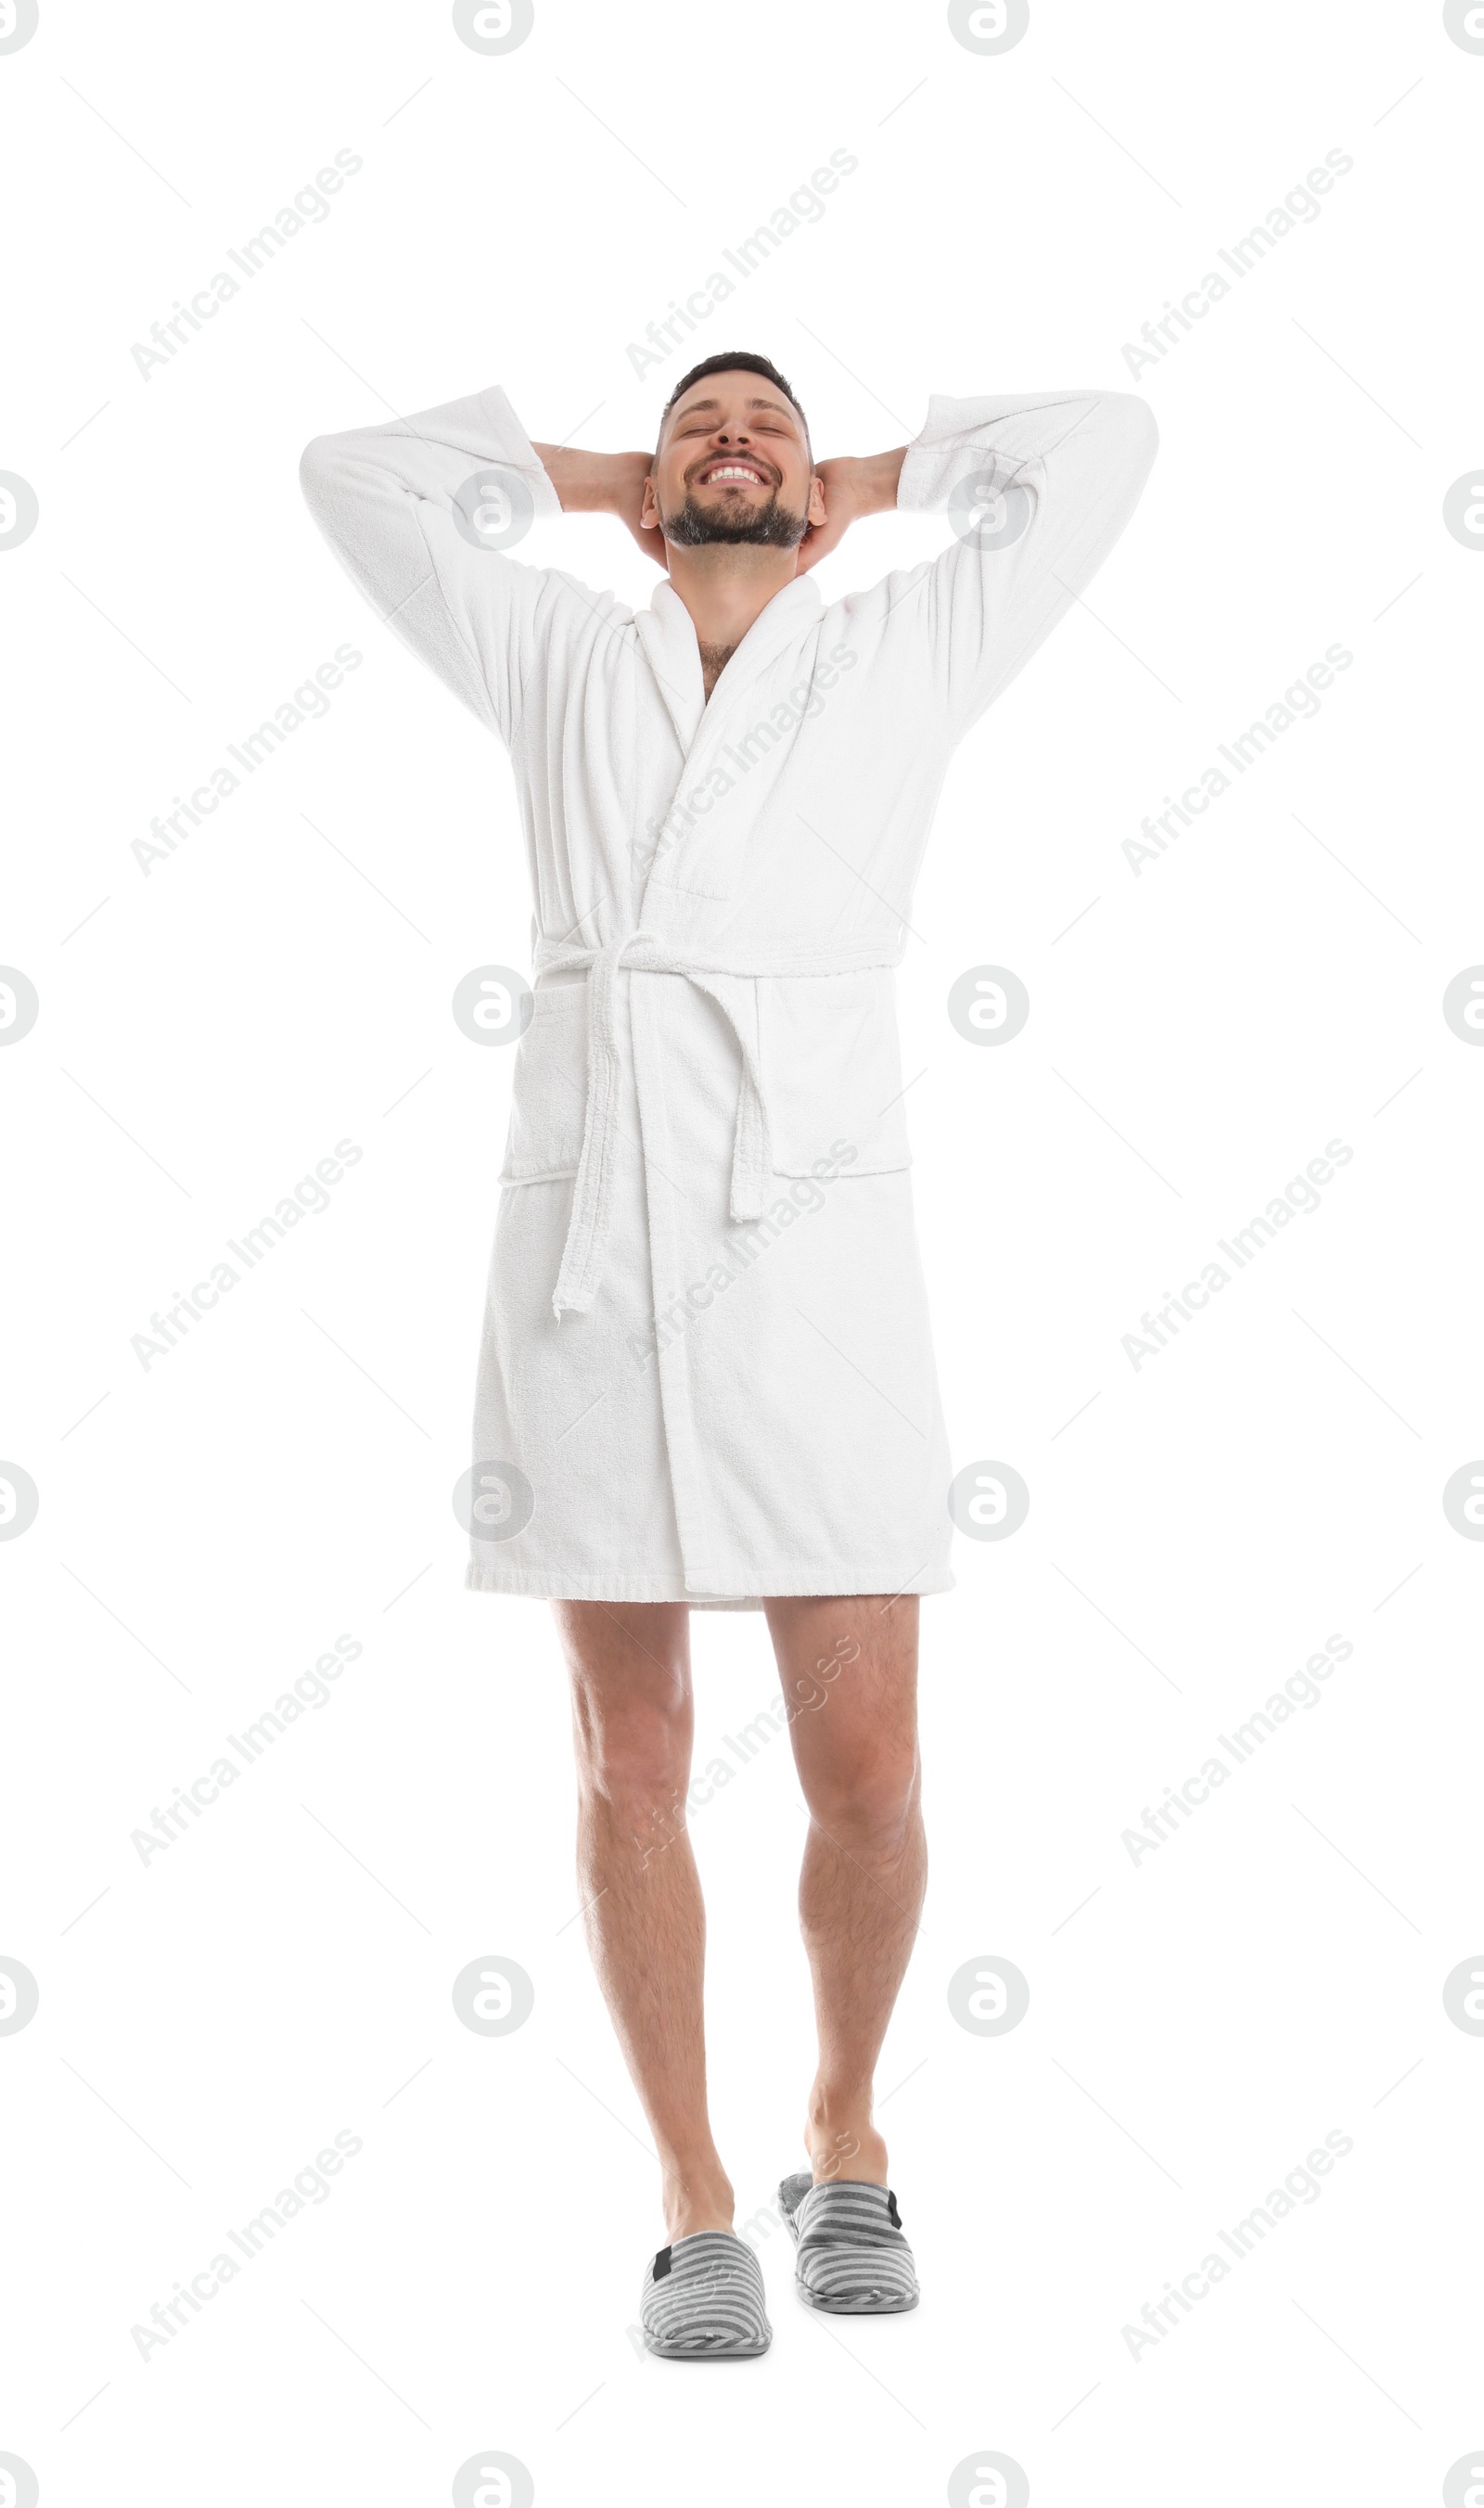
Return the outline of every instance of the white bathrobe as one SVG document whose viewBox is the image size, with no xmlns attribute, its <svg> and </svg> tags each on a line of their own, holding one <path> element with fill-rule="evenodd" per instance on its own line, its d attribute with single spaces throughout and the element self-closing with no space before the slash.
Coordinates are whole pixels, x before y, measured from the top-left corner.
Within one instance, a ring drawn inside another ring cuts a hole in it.
<svg viewBox="0 0 1484 2508">
<path fill-rule="evenodd" d="M 894 991 L 915 879 L 948 756 L 1091 578 L 1130 519 L 1154 458 L 1157 428 L 1144 401 L 1119 392 L 935 399 L 900 473 L 899 506 L 936 509 L 992 471 L 1004 501 L 935 559 L 825 605 L 813 573 L 790 581 L 761 611 L 705 701 L 697 639 L 686 606 L 663 578 L 647 609 L 470 541 L 454 520 L 454 496 L 492 465 L 518 475 L 538 515 L 557 514 L 559 499 L 502 389 L 493 388 L 409 421 L 315 440 L 303 458 L 304 488 L 320 529 L 380 614 L 506 745 L 518 789 L 535 907 L 535 1009 L 519 1046 L 477 1383 L 470 1586 L 532 1596 L 753 1606 L 768 1596 L 942 1591 L 950 1586 L 947 1451 L 913 1224 Z"/>
</svg>

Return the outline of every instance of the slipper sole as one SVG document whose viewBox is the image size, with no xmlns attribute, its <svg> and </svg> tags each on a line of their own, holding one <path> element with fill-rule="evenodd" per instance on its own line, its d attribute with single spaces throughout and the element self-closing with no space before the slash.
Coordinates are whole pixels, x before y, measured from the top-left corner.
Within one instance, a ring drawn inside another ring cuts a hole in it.
<svg viewBox="0 0 1484 2508">
<path fill-rule="evenodd" d="M 874 2302 L 844 2302 L 828 2300 L 810 2292 L 796 2276 L 795 2286 L 799 2302 L 817 2311 L 857 2315 L 909 2312 L 919 2305 L 920 2294 L 906 2300 L 890 2300 Z"/>
<path fill-rule="evenodd" d="M 668 2349 L 652 2341 L 645 2334 L 645 2347 L 653 2356 L 672 2361 L 690 2362 L 724 2362 L 762 2356 L 771 2347 L 767 2342 L 749 2346 L 711 2350 L 699 2349 Z"/>
</svg>

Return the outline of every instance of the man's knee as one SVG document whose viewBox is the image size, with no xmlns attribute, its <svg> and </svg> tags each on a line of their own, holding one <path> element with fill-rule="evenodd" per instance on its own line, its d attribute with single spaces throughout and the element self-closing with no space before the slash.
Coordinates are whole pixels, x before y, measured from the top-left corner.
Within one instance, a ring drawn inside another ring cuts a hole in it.
<svg viewBox="0 0 1484 2508">
<path fill-rule="evenodd" d="M 597 1696 L 577 1684 L 575 1727 L 578 1781 L 585 1793 L 606 1799 L 624 1818 L 649 1817 L 653 1809 L 684 1793 L 688 1772 L 691 1717 L 688 1692 L 682 1677 L 672 1682 L 653 1682 L 640 1695 Z"/>
<path fill-rule="evenodd" d="M 919 1772 L 915 1749 L 876 1746 L 851 1755 L 846 1761 L 813 1771 L 804 1789 L 809 1809 L 826 1833 L 850 1852 L 891 1855 L 900 1849 L 915 1817 L 919 1789 Z"/>
</svg>

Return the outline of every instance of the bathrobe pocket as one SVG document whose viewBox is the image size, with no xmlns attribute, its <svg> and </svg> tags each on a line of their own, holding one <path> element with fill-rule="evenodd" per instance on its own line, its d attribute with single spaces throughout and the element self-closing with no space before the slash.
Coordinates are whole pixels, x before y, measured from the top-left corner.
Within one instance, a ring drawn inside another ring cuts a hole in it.
<svg viewBox="0 0 1484 2508">
<path fill-rule="evenodd" d="M 509 1186 L 575 1176 L 581 1156 L 587 1094 L 587 982 L 553 983 L 536 990 L 532 1019 L 517 1047 L 508 1134 L 500 1182 Z"/>
<path fill-rule="evenodd" d="M 758 986 L 760 1048 L 771 1136 L 773 1173 L 806 1177 L 826 1167 L 852 1176 L 905 1170 L 910 1163 L 896 1024 L 894 981 L 890 968 L 836 975 L 761 979 Z"/>
</svg>

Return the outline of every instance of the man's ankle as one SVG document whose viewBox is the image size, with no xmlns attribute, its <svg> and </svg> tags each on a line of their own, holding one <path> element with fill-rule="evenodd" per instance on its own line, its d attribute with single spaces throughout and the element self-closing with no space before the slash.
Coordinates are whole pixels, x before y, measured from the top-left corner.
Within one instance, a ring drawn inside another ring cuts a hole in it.
<svg viewBox="0 0 1484 2508">
<path fill-rule="evenodd" d="M 807 2111 L 804 2140 L 816 2183 L 831 2181 L 886 2183 L 886 2147 L 884 2139 L 872 2121 L 869 2099 L 857 2101 L 830 2100 L 816 2092 Z"/>
<path fill-rule="evenodd" d="M 705 2231 L 731 2230 L 734 2216 L 734 2193 L 723 2171 L 666 2171 L 662 2194 L 662 2204 L 669 2242 Z"/>
</svg>

